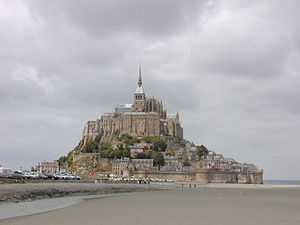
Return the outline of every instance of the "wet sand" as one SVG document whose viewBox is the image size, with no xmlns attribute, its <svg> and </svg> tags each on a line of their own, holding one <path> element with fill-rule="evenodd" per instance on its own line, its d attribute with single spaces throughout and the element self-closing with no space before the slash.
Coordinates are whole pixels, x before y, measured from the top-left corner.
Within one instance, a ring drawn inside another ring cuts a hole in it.
<svg viewBox="0 0 300 225">
<path fill-rule="evenodd" d="M 105 194 L 120 193 L 129 192 L 150 191 L 160 189 L 168 188 L 167 186 L 157 185 L 154 184 L 150 185 L 124 184 L 118 183 L 112 183 L 108 184 L 102 183 L 94 184 L 96 183 L 29 183 L 27 184 L 4 184 L 0 185 L 0 203 L 30 201 L 39 199 L 52 198 L 72 196 L 93 195 L 100 194 Z"/>
<path fill-rule="evenodd" d="M 0 224 L 11 225 L 39 225 L 37 224 L 50 225 L 58 224 L 67 225 L 85 224 L 110 225 L 131 225 L 135 224 L 146 225 L 155 225 L 159 224 L 168 225 L 187 225 L 191 224 L 216 225 L 294 225 L 300 224 L 300 187 L 294 186 L 287 187 L 269 186 L 263 185 L 259 186 L 247 185 L 208 185 L 195 188 L 181 188 L 152 192 L 136 193 L 112 195 L 104 198 L 87 200 L 76 205 L 43 213 L 3 220 L 0 220 Z"/>
</svg>

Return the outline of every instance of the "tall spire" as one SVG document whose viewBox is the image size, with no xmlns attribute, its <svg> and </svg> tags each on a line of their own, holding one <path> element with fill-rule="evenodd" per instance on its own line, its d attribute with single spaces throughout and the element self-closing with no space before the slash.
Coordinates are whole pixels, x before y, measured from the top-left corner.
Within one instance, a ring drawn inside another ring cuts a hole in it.
<svg viewBox="0 0 300 225">
<path fill-rule="evenodd" d="M 141 68 L 141 63 L 139 66 L 139 73 L 138 82 L 138 86 L 141 87 L 142 85 L 142 81 Z"/>
<path fill-rule="evenodd" d="M 142 79 L 141 66 L 141 62 L 139 65 L 139 71 L 138 82 L 138 86 L 135 92 L 135 94 L 144 94 L 144 91 L 142 85 Z"/>
</svg>

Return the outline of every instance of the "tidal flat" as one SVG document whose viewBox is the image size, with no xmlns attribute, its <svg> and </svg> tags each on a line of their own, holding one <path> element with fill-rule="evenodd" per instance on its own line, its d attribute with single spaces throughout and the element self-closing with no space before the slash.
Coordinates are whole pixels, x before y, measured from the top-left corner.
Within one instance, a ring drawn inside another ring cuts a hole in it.
<svg viewBox="0 0 300 225">
<path fill-rule="evenodd" d="M 300 186 L 253 185 L 203 185 L 190 188 L 189 187 L 163 190 L 159 191 L 112 195 L 104 198 L 91 199 L 83 201 L 78 204 L 42 213 L 0 220 L 0 224 L 11 225 L 52 225 L 56 224 L 73 225 L 91 224 L 100 225 L 131 225 L 135 224 L 146 225 L 187 225 L 191 224 L 216 225 L 293 225 L 300 224 Z"/>
</svg>

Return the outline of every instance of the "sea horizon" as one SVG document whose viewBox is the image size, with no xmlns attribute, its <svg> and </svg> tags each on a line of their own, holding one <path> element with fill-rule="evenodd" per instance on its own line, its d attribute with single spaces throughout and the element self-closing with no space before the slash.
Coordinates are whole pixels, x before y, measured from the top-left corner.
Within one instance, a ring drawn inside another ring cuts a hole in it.
<svg viewBox="0 0 300 225">
<path fill-rule="evenodd" d="M 264 180 L 264 184 L 268 184 L 283 185 L 300 185 L 300 180 L 288 180 L 288 179 L 286 180 L 282 179 L 284 180 L 278 179 L 264 179 L 263 182 Z"/>
</svg>

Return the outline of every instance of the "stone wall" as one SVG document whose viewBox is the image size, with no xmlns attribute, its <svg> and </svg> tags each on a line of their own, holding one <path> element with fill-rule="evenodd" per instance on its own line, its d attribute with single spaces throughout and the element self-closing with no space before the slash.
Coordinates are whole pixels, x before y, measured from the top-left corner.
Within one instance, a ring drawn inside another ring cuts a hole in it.
<svg viewBox="0 0 300 225">
<path fill-rule="evenodd" d="M 190 182 L 195 181 L 195 173 L 193 172 L 184 172 L 186 173 L 180 172 L 161 172 L 157 171 L 153 172 L 139 171 L 135 172 L 133 172 L 133 175 L 137 178 L 143 178 L 162 179 L 166 179 L 170 180 L 186 182 Z"/>
<path fill-rule="evenodd" d="M 263 172 L 254 172 L 252 173 L 240 173 L 237 175 L 237 179 L 238 183 L 244 184 L 248 183 L 249 184 L 255 183 L 253 184 L 262 184 L 263 182 Z"/>
<path fill-rule="evenodd" d="M 134 176 L 138 178 L 149 178 L 166 179 L 173 180 L 179 182 L 188 182 L 211 183 L 225 183 L 256 184 L 263 184 L 263 174 L 261 171 L 249 173 L 244 173 L 225 171 L 208 171 L 186 172 L 173 172 L 151 171 L 138 171 L 133 173 Z"/>
</svg>

